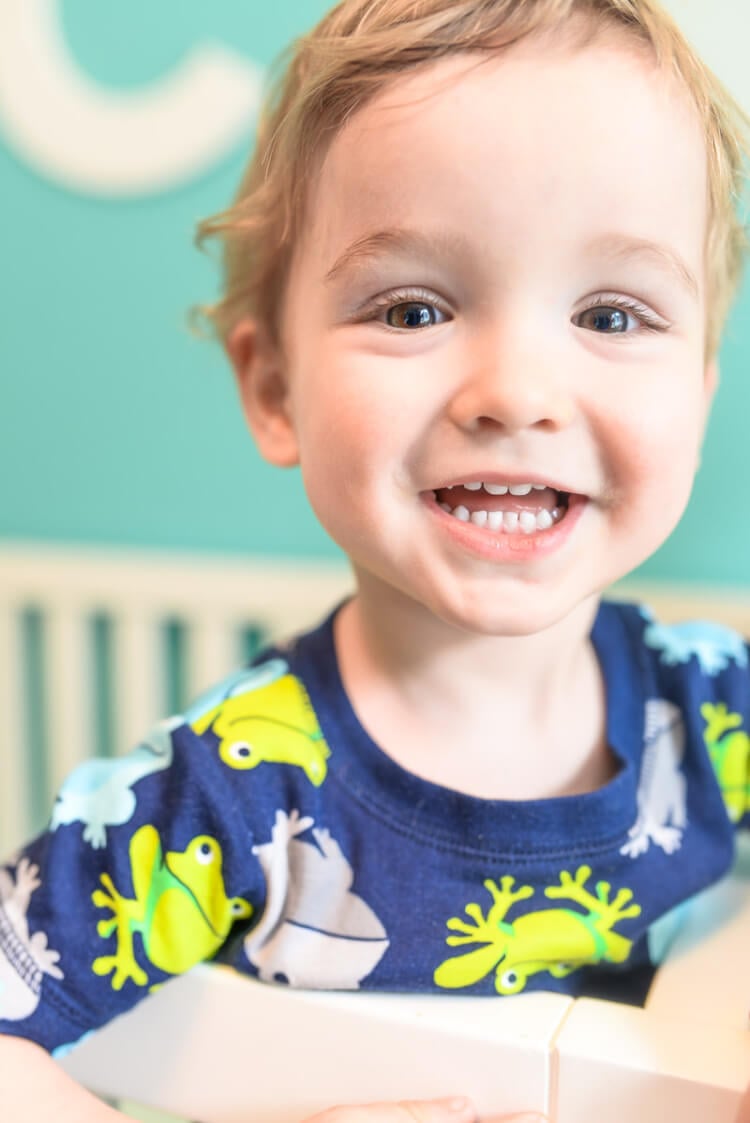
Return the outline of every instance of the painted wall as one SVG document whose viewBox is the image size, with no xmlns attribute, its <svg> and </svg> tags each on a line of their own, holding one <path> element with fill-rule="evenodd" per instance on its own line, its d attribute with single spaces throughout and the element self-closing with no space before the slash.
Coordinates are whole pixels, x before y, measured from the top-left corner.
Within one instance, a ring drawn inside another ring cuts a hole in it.
<svg viewBox="0 0 750 1123">
<path fill-rule="evenodd" d="M 216 346 L 190 336 L 185 317 L 189 305 L 213 297 L 215 267 L 191 245 L 194 221 L 223 207 L 234 190 L 252 135 L 263 69 L 292 35 L 312 24 L 327 7 L 327 0 L 278 0 L 273 6 L 241 0 L 130 1 L 116 6 L 91 0 L 2 0 L 0 7 L 0 183 L 3 261 L 0 306 L 0 537 L 125 544 L 231 552 L 328 556 L 336 554 L 309 512 L 297 471 L 283 472 L 264 466 L 244 431 L 228 369 Z M 743 517 L 741 482 L 747 469 L 745 422 L 750 406 L 750 291 L 745 291 L 735 311 L 723 351 L 723 386 L 712 422 L 695 497 L 680 529 L 644 571 L 653 576 L 746 583 L 750 525 Z M 730 86 L 750 106 L 750 80 L 743 71 L 750 9 L 738 0 L 671 0 L 670 5 Z"/>
</svg>

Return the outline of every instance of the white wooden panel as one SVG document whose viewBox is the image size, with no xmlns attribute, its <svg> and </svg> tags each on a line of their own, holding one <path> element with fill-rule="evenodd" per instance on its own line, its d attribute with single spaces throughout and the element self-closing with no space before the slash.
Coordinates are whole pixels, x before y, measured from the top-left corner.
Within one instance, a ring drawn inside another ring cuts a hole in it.
<svg viewBox="0 0 750 1123">
<path fill-rule="evenodd" d="M 471 1095 L 481 1116 L 487 1117 L 523 1110 L 546 1110 L 551 1042 L 572 1000 L 562 995 L 540 993 L 501 999 L 303 991 L 260 983 L 220 967 L 201 967 L 165 987 L 87 1041 L 61 1062 L 68 1072 L 99 1093 L 136 1100 L 205 1123 L 295 1123 L 333 1104 L 459 1095 Z"/>
<path fill-rule="evenodd" d="M 129 751 L 146 735 L 157 721 L 164 716 L 165 702 L 163 654 L 160 620 L 155 613 L 133 606 L 125 613 L 121 612 L 113 620 L 113 633 L 116 725 L 115 750 L 119 754 Z"/>
<path fill-rule="evenodd" d="M 187 685 L 188 697 L 192 699 L 235 669 L 240 662 L 239 637 L 236 622 L 216 612 L 212 611 L 190 617 L 188 621 L 188 638 Z"/>
<path fill-rule="evenodd" d="M 30 778 L 29 774 L 30 752 L 25 710 L 22 637 L 21 632 L 21 606 L 12 603 L 4 604 L 0 602 L 0 858 L 22 842 L 28 830 L 28 817 L 30 805 Z"/>
<path fill-rule="evenodd" d="M 736 1123 L 740 1100 L 750 1081 L 750 956 L 750 837 L 739 837 L 738 858 L 730 875 L 695 899 L 681 912 L 681 923 L 664 964 L 658 970 L 644 1009 L 587 1000 L 577 1000 L 562 1026 L 556 1043 L 558 1112 L 556 1123 L 587 1123 L 600 1118 L 612 1123 L 660 1123 L 671 1118 L 682 1123 Z"/>
<path fill-rule="evenodd" d="M 668 1123 L 736 1123 L 739 1106 L 750 1076 L 750 1033 L 704 1021 L 698 1009 L 689 1020 L 659 1017 L 643 1009 L 586 999 L 576 1001 L 559 1034 L 556 1049 L 558 1063 L 555 1123 Z"/>
<path fill-rule="evenodd" d="M 44 662 L 45 692 L 48 704 L 45 726 L 49 760 L 49 778 L 52 792 L 56 792 L 67 775 L 81 762 L 89 757 L 93 752 L 92 736 L 93 716 L 91 646 L 90 626 L 85 606 L 76 601 L 47 604 L 44 609 Z"/>
</svg>

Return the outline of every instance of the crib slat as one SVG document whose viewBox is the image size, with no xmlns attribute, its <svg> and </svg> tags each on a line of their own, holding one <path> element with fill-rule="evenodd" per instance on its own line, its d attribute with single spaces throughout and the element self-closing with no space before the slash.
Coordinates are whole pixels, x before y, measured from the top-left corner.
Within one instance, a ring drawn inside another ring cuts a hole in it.
<svg viewBox="0 0 750 1123">
<path fill-rule="evenodd" d="M 48 700 L 48 718 L 46 731 L 49 781 L 51 787 L 48 796 L 56 792 L 67 775 L 93 752 L 91 731 L 93 724 L 92 675 L 89 619 L 85 606 L 73 601 L 46 606 L 44 619 L 45 651 L 45 687 Z"/>
<path fill-rule="evenodd" d="M 116 686 L 116 724 L 117 732 L 115 749 L 118 755 L 129 751 L 148 733 L 156 721 L 164 717 L 164 670 L 162 664 L 160 621 L 147 607 L 128 606 L 126 611 L 113 616 L 114 667 Z"/>
<path fill-rule="evenodd" d="M 0 712 L 2 719 L 0 738 L 0 861 L 27 837 L 30 831 L 29 819 L 31 802 L 29 769 L 30 749 L 25 709 L 22 636 L 21 631 L 21 607 L 9 603 L 0 606 Z"/>
<path fill-rule="evenodd" d="M 229 619 L 223 618 L 213 611 L 202 615 L 191 616 L 188 622 L 188 648 L 187 681 L 188 698 L 192 699 L 235 669 L 239 661 L 238 640 L 236 628 Z"/>
</svg>

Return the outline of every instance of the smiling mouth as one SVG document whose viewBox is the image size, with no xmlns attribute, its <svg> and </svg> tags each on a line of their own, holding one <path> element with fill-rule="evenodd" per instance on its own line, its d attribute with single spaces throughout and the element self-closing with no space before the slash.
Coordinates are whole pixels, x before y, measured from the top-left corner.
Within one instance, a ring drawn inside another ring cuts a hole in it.
<svg viewBox="0 0 750 1123">
<path fill-rule="evenodd" d="M 433 491 L 436 502 L 451 517 L 497 534 L 542 534 L 558 524 L 564 519 L 570 505 L 571 493 L 557 490 L 544 484 L 522 483 L 504 484 L 498 483 L 470 482 L 440 488 Z"/>
</svg>

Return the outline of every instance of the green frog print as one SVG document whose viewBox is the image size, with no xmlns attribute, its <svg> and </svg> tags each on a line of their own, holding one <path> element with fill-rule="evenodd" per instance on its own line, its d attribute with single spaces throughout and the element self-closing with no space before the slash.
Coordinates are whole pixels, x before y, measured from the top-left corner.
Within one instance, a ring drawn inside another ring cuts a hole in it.
<svg viewBox="0 0 750 1123">
<path fill-rule="evenodd" d="M 190 724 L 196 733 L 203 734 L 210 729 L 219 739 L 218 752 L 223 763 L 236 770 L 252 769 L 265 762 L 292 765 L 301 768 L 313 785 L 320 786 L 326 777 L 330 750 L 319 727 L 312 705 L 301 682 L 292 674 L 285 674 L 268 683 L 257 685 L 251 680 L 251 689 L 243 689 L 243 683 L 238 684 L 229 695 L 200 715 L 191 718 Z"/>
<path fill-rule="evenodd" d="M 739 822 L 750 809 L 750 737 L 746 731 L 740 728 L 744 719 L 739 713 L 729 712 L 725 703 L 716 704 L 707 703 L 701 706 L 701 715 L 706 722 L 703 737 L 720 786 L 729 818 L 734 823 Z"/>
<path fill-rule="evenodd" d="M 445 941 L 452 947 L 479 945 L 473 949 L 445 960 L 436 969 L 433 980 L 441 988 L 454 989 L 472 986 L 494 971 L 496 991 L 502 995 L 515 994 L 523 990 L 532 975 L 547 971 L 553 978 L 563 978 L 582 966 L 602 962 L 623 963 L 631 953 L 632 941 L 613 930 L 619 921 L 640 915 L 641 907 L 632 902 L 632 891 L 623 887 L 610 902 L 611 886 L 606 882 L 597 882 L 594 893 L 585 887 L 592 873 L 590 866 L 581 866 L 574 875 L 562 870 L 559 884 L 547 887 L 543 894 L 548 898 L 579 906 L 583 911 L 568 906 L 529 911 L 508 922 L 506 917 L 513 906 L 534 896 L 534 887 L 525 884 L 514 890 L 515 878 L 504 876 L 499 882 L 489 879 L 483 883 L 493 900 L 485 916 L 479 903 L 469 903 L 465 909 L 470 921 L 454 916 L 446 924 L 452 933 Z"/>
<path fill-rule="evenodd" d="M 112 917 L 98 921 L 97 932 L 103 938 L 116 937 L 115 953 L 96 957 L 91 968 L 97 976 L 111 976 L 111 987 L 119 991 L 129 979 L 138 986 L 144 986 L 150 981 L 147 972 L 135 958 L 134 935 L 140 935 L 144 955 L 150 965 L 162 972 L 178 974 L 213 955 L 222 946 L 234 922 L 251 917 L 252 905 L 241 897 L 227 897 L 222 872 L 222 851 L 217 841 L 206 834 L 193 838 L 182 852 L 164 851 L 157 830 L 151 825 L 144 825 L 136 831 L 130 842 L 129 855 L 134 894 L 131 899 L 118 891 L 108 873 L 100 874 L 101 887 L 91 895 L 94 906 L 111 911 Z"/>
</svg>

